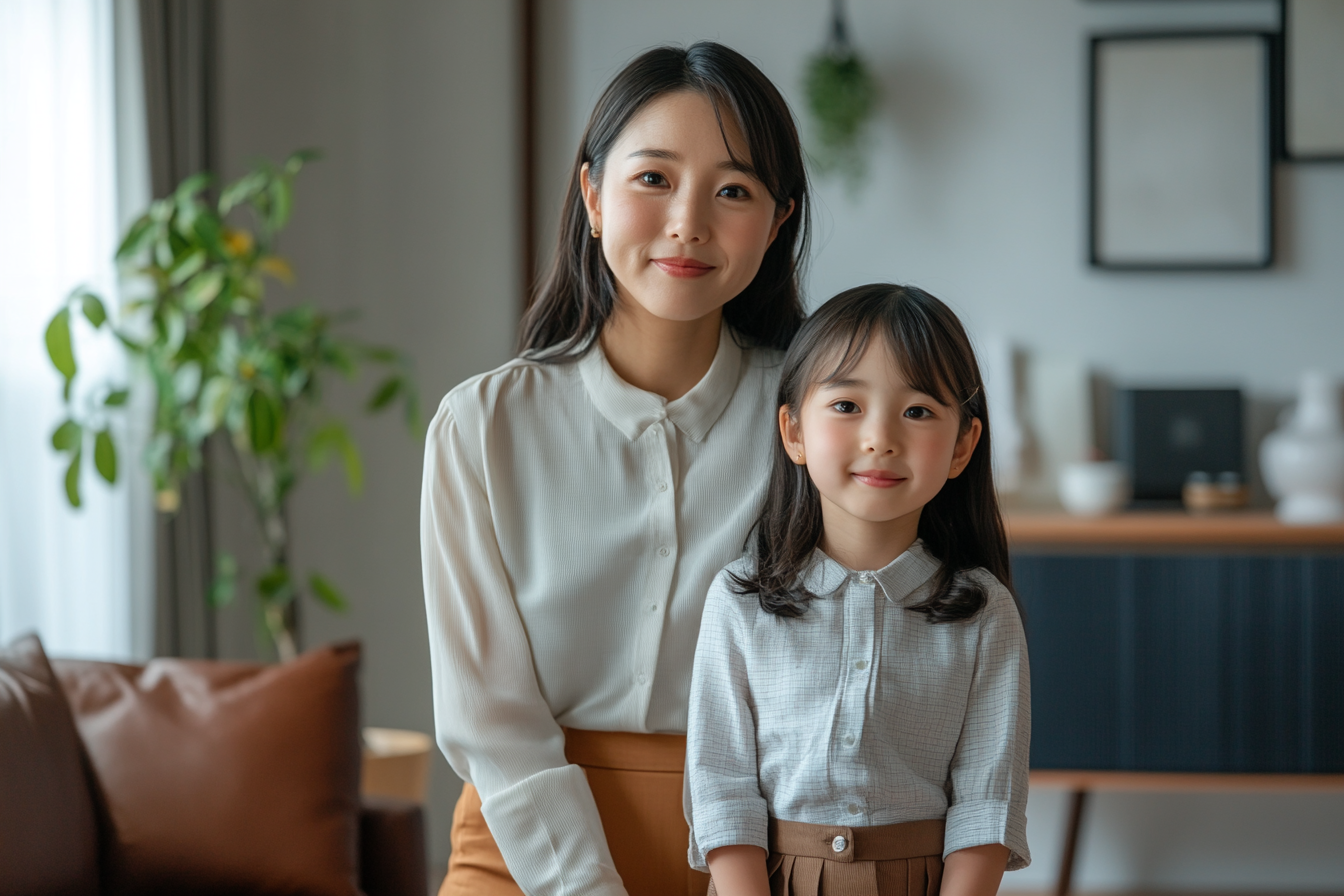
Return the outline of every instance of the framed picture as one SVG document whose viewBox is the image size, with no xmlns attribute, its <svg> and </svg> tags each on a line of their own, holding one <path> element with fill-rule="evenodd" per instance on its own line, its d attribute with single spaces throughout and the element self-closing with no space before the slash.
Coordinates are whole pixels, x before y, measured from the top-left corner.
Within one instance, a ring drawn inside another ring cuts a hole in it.
<svg viewBox="0 0 1344 896">
<path fill-rule="evenodd" d="M 1282 0 L 1283 22 L 1284 150 L 1287 157 L 1294 160 L 1344 160 L 1344 0 Z"/>
<path fill-rule="evenodd" d="M 1272 37 L 1263 33 L 1221 32 L 1112 35 L 1092 38 L 1090 60 L 1090 261 L 1097 267 L 1136 270 L 1207 270 L 1261 268 L 1271 265 L 1273 249 Z"/>
</svg>

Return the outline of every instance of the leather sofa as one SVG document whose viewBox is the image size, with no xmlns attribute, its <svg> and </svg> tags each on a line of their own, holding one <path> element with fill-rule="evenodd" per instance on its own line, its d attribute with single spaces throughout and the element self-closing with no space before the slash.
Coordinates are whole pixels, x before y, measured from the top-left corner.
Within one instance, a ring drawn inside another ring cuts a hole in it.
<svg viewBox="0 0 1344 896">
<path fill-rule="evenodd" d="M 157 659 L 144 666 L 47 659 L 36 636 L 28 636 L 0 649 L 0 896 L 149 896 L 153 894 L 272 894 L 283 896 L 425 896 L 427 883 L 423 814 L 418 804 L 392 799 L 360 799 L 359 787 L 358 644 L 319 648 L 283 665 Z"/>
</svg>

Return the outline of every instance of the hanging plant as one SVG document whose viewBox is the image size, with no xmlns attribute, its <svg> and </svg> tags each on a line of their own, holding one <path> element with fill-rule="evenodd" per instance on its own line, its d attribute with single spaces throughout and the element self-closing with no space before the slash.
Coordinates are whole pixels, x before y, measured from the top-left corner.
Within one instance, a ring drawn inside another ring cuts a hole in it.
<svg viewBox="0 0 1344 896">
<path fill-rule="evenodd" d="M 814 123 L 814 139 L 810 154 L 820 173 L 839 173 L 847 179 L 851 187 L 856 187 L 866 170 L 864 147 L 865 126 L 871 117 L 878 97 L 877 84 L 848 38 L 849 30 L 842 0 L 833 0 L 830 36 L 824 49 L 809 60 L 804 81 L 807 106 Z"/>
</svg>

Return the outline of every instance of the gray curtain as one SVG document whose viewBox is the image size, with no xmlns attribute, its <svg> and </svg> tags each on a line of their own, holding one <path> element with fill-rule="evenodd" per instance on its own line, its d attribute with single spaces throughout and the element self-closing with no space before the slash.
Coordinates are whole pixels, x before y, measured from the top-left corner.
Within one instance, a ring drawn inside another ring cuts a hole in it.
<svg viewBox="0 0 1344 896">
<path fill-rule="evenodd" d="M 215 89 L 216 10 L 214 0 L 139 0 L 139 7 L 152 190 L 156 198 L 169 194 L 182 179 L 203 170 L 216 170 Z M 162 656 L 214 657 L 217 652 L 215 613 L 207 606 L 207 592 L 214 575 L 211 482 L 207 451 L 207 467 L 183 483 L 180 509 L 175 515 L 158 514 L 156 530 L 156 594 L 155 653 Z"/>
</svg>

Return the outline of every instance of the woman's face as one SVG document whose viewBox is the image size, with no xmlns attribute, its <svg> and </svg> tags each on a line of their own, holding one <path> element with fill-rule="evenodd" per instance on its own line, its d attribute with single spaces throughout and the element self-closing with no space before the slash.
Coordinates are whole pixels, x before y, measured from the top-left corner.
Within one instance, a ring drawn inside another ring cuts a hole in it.
<svg viewBox="0 0 1344 896">
<path fill-rule="evenodd" d="M 580 175 L 590 224 L 599 231 L 603 252 L 618 284 L 618 301 L 630 309 L 673 321 L 694 321 L 714 312 L 745 289 L 757 273 L 765 252 L 793 207 L 778 213 L 775 201 L 754 174 L 732 162 L 724 136 L 738 159 L 750 161 L 746 141 L 730 115 L 725 114 L 722 132 L 710 100 L 702 94 L 686 91 L 665 94 L 647 104 L 627 125 L 610 150 L 599 185 L 592 182 L 587 164 Z"/>
</svg>

